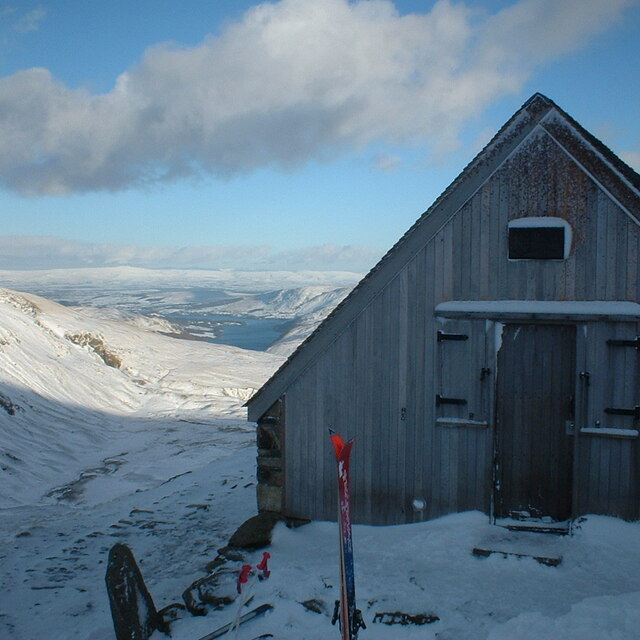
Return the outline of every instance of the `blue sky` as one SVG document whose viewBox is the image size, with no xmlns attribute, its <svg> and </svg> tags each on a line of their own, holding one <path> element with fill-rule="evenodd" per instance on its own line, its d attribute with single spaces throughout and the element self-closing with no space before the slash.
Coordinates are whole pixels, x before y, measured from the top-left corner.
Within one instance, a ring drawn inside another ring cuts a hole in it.
<svg viewBox="0 0 640 640">
<path fill-rule="evenodd" d="M 155 267 L 367 270 L 414 222 L 506 120 L 537 90 L 547 95 L 640 171 L 640 2 L 636 0 L 492 0 L 463 2 L 416 0 L 282 0 L 266 3 L 244 0 L 54 0 L 0 2 L 0 269 L 127 265 Z"/>
</svg>

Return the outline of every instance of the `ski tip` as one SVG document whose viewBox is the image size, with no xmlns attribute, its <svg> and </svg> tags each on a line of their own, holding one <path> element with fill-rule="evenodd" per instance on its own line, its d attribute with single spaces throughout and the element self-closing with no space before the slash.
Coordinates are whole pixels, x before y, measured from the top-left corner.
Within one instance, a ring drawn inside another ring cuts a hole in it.
<svg viewBox="0 0 640 640">
<path fill-rule="evenodd" d="M 353 439 L 345 442 L 343 438 L 337 433 L 332 433 L 330 437 L 334 450 L 337 460 L 343 460 L 349 457 L 350 452 L 352 447 L 354 443 Z"/>
</svg>

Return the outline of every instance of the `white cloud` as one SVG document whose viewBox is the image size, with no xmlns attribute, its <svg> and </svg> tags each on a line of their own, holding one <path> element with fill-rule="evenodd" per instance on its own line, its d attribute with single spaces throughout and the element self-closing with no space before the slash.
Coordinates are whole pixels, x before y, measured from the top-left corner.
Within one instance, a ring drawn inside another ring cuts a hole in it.
<svg viewBox="0 0 640 640">
<path fill-rule="evenodd" d="M 369 247 L 327 245 L 284 251 L 267 246 L 224 246 L 220 245 L 177 247 L 144 247 L 129 245 L 83 243 L 50 236 L 16 236 L 0 235 L 0 270 L 18 270 L 126 266 L 153 268 L 186 268 L 256 270 L 320 270 L 366 272 L 378 261 L 383 252 Z"/>
<path fill-rule="evenodd" d="M 13 26 L 15 30 L 22 33 L 26 33 L 38 30 L 47 13 L 45 9 L 41 6 L 38 6 L 20 17 Z"/>
<path fill-rule="evenodd" d="M 380 140 L 392 142 L 427 141 L 440 151 L 455 147 L 456 137 L 468 119 L 505 94 L 519 89 L 535 67 L 582 45 L 590 36 L 608 27 L 633 0 L 523 0 L 488 17 L 462 3 L 439 0 L 429 13 L 400 16 L 390 0 L 282 0 L 255 6 L 221 34 L 191 48 L 162 44 L 149 49 L 140 63 L 121 75 L 112 91 L 102 96 L 71 89 L 54 79 L 46 69 L 34 68 L 0 78 L 0 185 L 25 194 L 63 194 L 76 191 L 113 190 L 191 175 L 228 176 L 266 166 L 293 168 L 311 159 L 321 159 Z"/>
<path fill-rule="evenodd" d="M 402 163 L 402 159 L 396 155 L 385 153 L 381 153 L 374 156 L 373 163 L 374 167 L 381 171 L 392 171 L 398 168 L 398 166 Z"/>
</svg>

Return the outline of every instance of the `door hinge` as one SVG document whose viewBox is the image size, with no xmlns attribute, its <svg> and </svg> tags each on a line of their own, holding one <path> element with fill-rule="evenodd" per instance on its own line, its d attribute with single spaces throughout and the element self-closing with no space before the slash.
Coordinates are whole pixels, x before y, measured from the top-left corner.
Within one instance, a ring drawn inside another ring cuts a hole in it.
<svg viewBox="0 0 640 640">
<path fill-rule="evenodd" d="M 467 405 L 467 399 L 458 398 L 454 398 L 444 397 L 439 394 L 436 394 L 436 406 L 439 406 L 443 404 L 462 405 Z"/>
<path fill-rule="evenodd" d="M 636 336 L 635 339 L 626 340 L 624 339 L 608 339 L 606 343 L 609 346 L 634 347 L 636 350 L 640 350 L 640 336 Z"/>
<path fill-rule="evenodd" d="M 440 342 L 446 340 L 460 341 L 464 341 L 468 339 L 468 335 L 464 334 L 450 333 L 446 333 L 442 331 L 438 330 L 437 333 L 437 341 Z"/>
<path fill-rule="evenodd" d="M 636 405 L 633 409 L 617 408 L 605 408 L 604 411 L 606 414 L 613 415 L 619 415 L 630 416 L 634 417 L 634 420 L 640 420 L 640 405 Z"/>
</svg>

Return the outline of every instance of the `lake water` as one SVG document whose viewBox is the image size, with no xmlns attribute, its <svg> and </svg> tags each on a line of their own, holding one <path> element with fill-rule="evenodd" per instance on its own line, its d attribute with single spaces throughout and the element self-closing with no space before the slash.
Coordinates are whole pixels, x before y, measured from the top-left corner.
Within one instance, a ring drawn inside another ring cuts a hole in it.
<svg viewBox="0 0 640 640">
<path fill-rule="evenodd" d="M 293 325 L 292 321 L 279 319 L 267 318 L 246 317 L 223 315 L 191 315 L 171 313 L 163 316 L 175 326 L 180 327 L 186 335 L 213 343 L 229 345 L 252 350 L 264 351 L 287 332 Z"/>
</svg>

